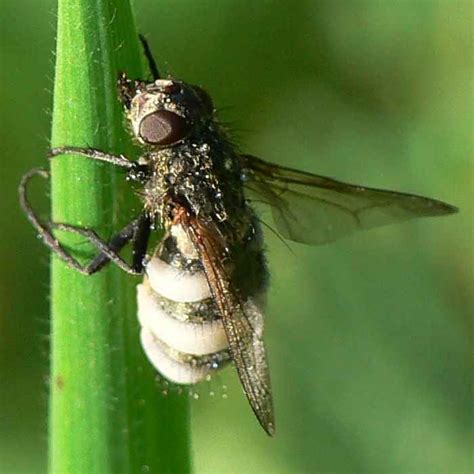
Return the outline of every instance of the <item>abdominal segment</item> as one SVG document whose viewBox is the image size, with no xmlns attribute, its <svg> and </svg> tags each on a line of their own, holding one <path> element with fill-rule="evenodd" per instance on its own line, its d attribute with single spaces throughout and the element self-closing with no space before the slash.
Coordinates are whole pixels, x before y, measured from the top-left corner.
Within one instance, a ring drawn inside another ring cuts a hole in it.
<svg viewBox="0 0 474 474">
<path fill-rule="evenodd" d="M 205 274 L 195 250 L 181 226 L 176 225 L 163 240 L 155 253 L 146 266 L 146 276 L 142 284 L 137 286 L 138 317 L 141 328 L 141 343 L 147 357 L 160 374 L 173 383 L 182 384 L 195 384 L 207 378 L 214 372 L 226 365 L 231 359 L 228 348 L 228 343 L 222 320 L 216 304 L 212 298 Z M 261 299 L 255 295 L 246 295 L 243 306 L 249 308 L 249 314 L 254 315 L 256 306 L 261 310 Z M 262 326 L 261 317 L 258 324 Z"/>
<path fill-rule="evenodd" d="M 193 384 L 202 380 L 229 360 L 227 339 L 224 330 L 221 319 L 217 318 L 215 305 L 209 297 L 193 302 L 184 302 L 181 294 L 178 302 L 174 301 L 156 292 L 152 285 L 148 276 L 143 283 L 137 287 L 138 305 L 138 317 L 141 328 L 141 340 L 143 348 L 150 361 L 163 376 L 174 383 L 183 384 Z M 160 280 L 160 287 L 163 292 L 174 294 L 177 281 L 170 277 L 169 289 L 164 282 L 164 278 L 169 276 L 169 272 L 164 271 L 163 274 L 154 275 L 156 279 Z M 194 297 L 196 291 L 192 287 L 190 293 Z M 181 289 L 186 287 L 181 278 Z M 196 284 L 196 279 L 190 278 L 191 283 Z M 153 259 L 148 265 L 154 265 Z M 158 264 L 162 266 L 162 261 Z"/>
</svg>

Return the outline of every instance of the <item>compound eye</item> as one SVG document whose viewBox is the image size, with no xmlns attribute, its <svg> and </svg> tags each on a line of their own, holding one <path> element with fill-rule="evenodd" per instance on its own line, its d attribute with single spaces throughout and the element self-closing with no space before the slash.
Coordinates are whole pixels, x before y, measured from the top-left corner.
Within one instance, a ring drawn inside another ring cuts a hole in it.
<svg viewBox="0 0 474 474">
<path fill-rule="evenodd" d="M 169 145 L 177 142 L 183 139 L 188 134 L 190 127 L 186 120 L 182 117 L 172 112 L 165 110 L 160 110 L 144 117 L 141 122 L 139 130 L 140 136 L 144 141 L 150 144 L 161 145 Z"/>
</svg>

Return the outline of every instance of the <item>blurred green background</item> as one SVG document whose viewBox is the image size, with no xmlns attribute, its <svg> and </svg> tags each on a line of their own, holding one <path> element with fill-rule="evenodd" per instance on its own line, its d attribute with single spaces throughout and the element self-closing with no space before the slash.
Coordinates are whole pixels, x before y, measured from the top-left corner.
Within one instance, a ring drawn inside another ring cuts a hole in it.
<svg viewBox="0 0 474 474">
<path fill-rule="evenodd" d="M 148 36 L 163 71 L 204 86 L 212 94 L 224 120 L 231 125 L 242 149 L 265 159 L 355 183 L 421 194 L 445 200 L 461 208 L 460 214 L 374 230 L 316 249 L 292 243 L 293 254 L 267 231 L 268 257 L 272 274 L 267 321 L 267 344 L 272 372 L 277 418 L 277 436 L 269 440 L 256 424 L 231 370 L 199 388 L 200 398 L 192 401 L 194 465 L 197 473 L 432 472 L 468 472 L 474 469 L 470 450 L 473 430 L 472 378 L 473 252 L 473 3 L 469 1 L 366 1 L 136 0 L 137 28 Z M 1 115 L 0 231 L 0 473 L 45 473 L 46 467 L 48 344 L 48 254 L 18 209 L 16 187 L 21 174 L 31 167 L 46 164 L 54 70 L 55 1 L 3 0 L 1 12 Z M 227 399 L 222 397 L 223 385 L 227 385 Z"/>
</svg>

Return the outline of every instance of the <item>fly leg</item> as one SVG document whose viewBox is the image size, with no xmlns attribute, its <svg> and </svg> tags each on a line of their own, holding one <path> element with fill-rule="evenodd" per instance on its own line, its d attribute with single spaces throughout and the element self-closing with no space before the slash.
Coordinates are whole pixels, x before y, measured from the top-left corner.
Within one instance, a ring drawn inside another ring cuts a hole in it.
<svg viewBox="0 0 474 474">
<path fill-rule="evenodd" d="M 128 264 L 118 253 L 129 241 L 133 239 L 139 228 L 143 218 L 140 216 L 130 223 L 114 236 L 108 242 L 99 237 L 94 230 L 87 228 L 60 223 L 49 223 L 48 228 L 66 231 L 84 237 L 100 251 L 98 255 L 86 265 L 81 265 L 69 254 L 67 255 L 75 261 L 74 268 L 84 274 L 90 275 L 100 270 L 110 261 L 111 261 L 128 274 L 137 275 L 142 274 L 142 267 L 135 264 L 135 257 L 132 265 Z M 66 263 L 70 264 L 69 257 Z M 143 256 L 140 260 L 142 262 Z"/>
<path fill-rule="evenodd" d="M 145 56 L 147 60 L 150 71 L 152 73 L 153 79 L 154 80 L 160 79 L 160 75 L 154 58 L 146 38 L 144 35 L 140 34 L 139 37 L 144 53 Z"/>
<path fill-rule="evenodd" d="M 114 155 L 106 153 L 96 149 L 90 148 L 77 147 L 69 146 L 64 146 L 51 149 L 48 154 L 48 157 L 52 158 L 53 157 L 64 154 L 72 154 L 79 155 L 98 161 L 106 162 L 126 169 L 130 169 L 133 166 L 133 162 L 129 160 L 123 155 Z"/>
<path fill-rule="evenodd" d="M 27 186 L 31 178 L 35 176 L 40 176 L 44 178 L 49 178 L 49 173 L 46 169 L 36 168 L 26 173 L 22 178 L 19 189 L 20 204 L 27 217 L 41 237 L 44 243 L 66 263 L 72 268 L 86 275 L 90 275 L 102 269 L 109 261 L 113 261 L 119 267 L 128 273 L 136 275 L 142 272 L 142 262 L 146 246 L 143 240 L 148 239 L 150 223 L 149 218 L 143 214 L 126 226 L 108 242 L 100 238 L 93 230 L 60 223 L 44 223 L 39 220 L 28 201 L 27 194 Z M 101 252 L 87 264 L 81 264 L 61 245 L 51 232 L 52 229 L 64 230 L 84 236 Z M 129 265 L 117 254 L 131 239 L 134 239 L 134 248 L 137 247 L 142 254 L 140 261 L 135 250 L 133 264 Z"/>
<path fill-rule="evenodd" d="M 145 257 L 148 246 L 149 239 L 151 231 L 151 222 L 150 218 L 147 213 L 143 212 L 137 221 L 137 224 L 133 238 L 132 249 L 132 255 L 133 257 L 132 266 L 137 273 L 143 273 L 144 261 Z"/>
<path fill-rule="evenodd" d="M 146 213 L 142 213 L 140 216 L 125 227 L 109 241 L 107 245 L 109 253 L 101 252 L 88 264 L 88 269 L 92 274 L 100 270 L 111 260 L 121 268 L 130 273 L 136 275 L 142 274 L 143 270 L 143 264 L 148 244 L 151 228 L 151 224 L 150 219 Z M 133 258 L 131 266 L 125 263 L 127 270 L 117 263 L 116 256 L 123 262 L 123 260 L 116 253 L 132 239 L 132 252 Z M 109 256 L 111 251 L 115 254 L 112 259 Z"/>
<path fill-rule="evenodd" d="M 109 242 L 103 240 L 91 229 L 60 223 L 51 223 L 50 228 L 66 231 L 80 235 L 88 239 L 100 252 L 93 260 L 84 267 L 90 275 L 100 270 L 110 261 L 126 272 L 133 275 L 138 275 L 142 273 L 143 269 L 143 263 L 146 252 L 151 229 L 150 228 L 150 219 L 146 213 L 142 213 L 139 217 L 123 228 L 120 232 L 113 236 Z M 133 260 L 131 265 L 124 261 L 117 253 L 120 250 L 133 238 Z"/>
<path fill-rule="evenodd" d="M 131 102 L 139 90 L 143 90 L 146 86 L 146 82 L 139 80 L 130 80 L 125 72 L 120 72 L 117 81 L 117 86 L 119 98 L 126 110 L 130 109 Z M 151 73 L 153 77 L 153 81 L 160 79 L 160 74 L 148 43 L 146 39 L 143 35 L 138 35 Z"/>
<path fill-rule="evenodd" d="M 127 175 L 130 180 L 142 182 L 146 181 L 148 177 L 148 167 L 128 159 L 123 155 L 115 155 L 103 152 L 99 150 L 91 148 L 76 147 L 70 146 L 64 146 L 51 149 L 48 154 L 48 158 L 52 158 L 61 155 L 73 154 L 82 156 L 96 161 L 108 163 L 124 169 L 128 172 Z"/>
</svg>

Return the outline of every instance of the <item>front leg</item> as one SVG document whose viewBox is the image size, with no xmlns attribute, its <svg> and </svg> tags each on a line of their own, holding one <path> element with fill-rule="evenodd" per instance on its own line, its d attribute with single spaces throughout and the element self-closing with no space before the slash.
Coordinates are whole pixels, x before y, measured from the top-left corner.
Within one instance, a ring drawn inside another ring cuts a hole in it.
<svg viewBox="0 0 474 474">
<path fill-rule="evenodd" d="M 72 154 L 81 156 L 92 160 L 111 164 L 127 170 L 127 178 L 134 181 L 144 182 L 148 179 L 149 173 L 148 166 L 131 161 L 123 155 L 115 155 L 103 152 L 99 150 L 91 148 L 76 147 L 70 146 L 64 146 L 51 149 L 48 154 L 48 158 L 53 158 L 59 155 L 63 155 Z"/>
<path fill-rule="evenodd" d="M 83 156 L 93 160 L 105 162 L 124 168 L 128 170 L 133 166 L 133 162 L 129 160 L 123 155 L 115 155 L 103 152 L 99 150 L 91 148 L 76 147 L 70 146 L 64 146 L 51 149 L 48 154 L 49 158 L 64 154 L 73 154 Z"/>
</svg>

